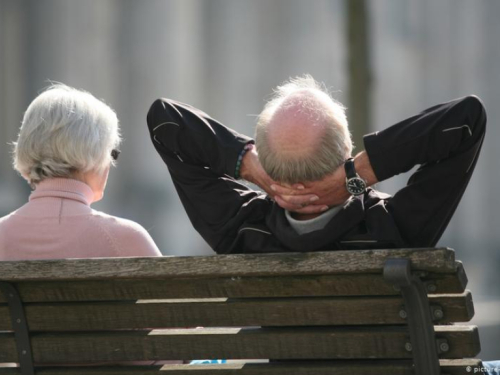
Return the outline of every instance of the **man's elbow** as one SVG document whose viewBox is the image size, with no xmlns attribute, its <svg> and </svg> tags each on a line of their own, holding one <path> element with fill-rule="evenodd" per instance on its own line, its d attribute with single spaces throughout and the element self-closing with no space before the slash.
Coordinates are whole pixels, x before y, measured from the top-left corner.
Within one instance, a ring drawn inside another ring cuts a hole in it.
<svg viewBox="0 0 500 375">
<path fill-rule="evenodd" d="M 486 124 L 486 112 L 485 107 L 482 101 L 478 96 L 474 95 L 469 95 L 463 98 L 463 102 L 466 107 L 472 122 L 476 124 L 475 128 L 479 130 L 482 134 L 485 130 Z"/>
<path fill-rule="evenodd" d="M 484 106 L 483 102 L 478 96 L 474 95 L 469 95 L 464 98 L 465 103 L 473 110 L 473 111 L 485 116 L 486 114 L 485 106 Z"/>
<path fill-rule="evenodd" d="M 150 107 L 149 110 L 147 114 L 147 125 L 150 132 L 152 133 L 155 126 L 158 121 L 159 118 L 161 118 L 161 113 L 164 109 L 164 103 L 163 99 L 160 98 L 155 100 Z"/>
<path fill-rule="evenodd" d="M 472 94 L 464 97 L 463 100 L 465 102 L 470 106 L 484 109 L 484 105 L 481 99 L 476 95 Z"/>
</svg>

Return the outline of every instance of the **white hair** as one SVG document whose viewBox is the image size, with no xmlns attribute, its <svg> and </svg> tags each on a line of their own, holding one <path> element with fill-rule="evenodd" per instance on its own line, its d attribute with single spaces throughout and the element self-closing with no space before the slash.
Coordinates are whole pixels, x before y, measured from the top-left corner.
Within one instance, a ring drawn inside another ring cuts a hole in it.
<svg viewBox="0 0 500 375">
<path fill-rule="evenodd" d="M 275 89 L 273 97 L 268 101 L 258 118 L 255 135 L 256 141 L 256 146 L 260 161 L 267 174 L 276 181 L 291 183 L 319 180 L 336 169 L 351 155 L 353 146 L 345 113 L 345 107 L 340 103 L 334 100 L 324 86 L 315 81 L 311 75 L 291 79 Z M 311 154 L 304 157 L 292 157 L 288 154 L 279 153 L 279 149 L 270 148 L 268 136 L 268 126 L 277 110 L 286 109 L 290 98 L 303 109 L 304 114 L 308 112 L 311 122 L 304 124 L 303 132 L 307 132 L 307 126 L 311 126 L 313 122 L 325 124 L 325 134 L 321 139 L 318 146 Z"/>
<path fill-rule="evenodd" d="M 121 143 L 117 117 L 115 113 L 110 107 L 87 92 L 75 89 L 62 84 L 53 84 L 32 101 L 24 115 L 17 142 L 14 143 L 14 167 L 32 186 L 47 178 L 62 177 L 70 177 L 76 172 L 83 172 L 94 171 L 101 174 L 114 162 L 111 157 L 111 151 Z"/>
</svg>

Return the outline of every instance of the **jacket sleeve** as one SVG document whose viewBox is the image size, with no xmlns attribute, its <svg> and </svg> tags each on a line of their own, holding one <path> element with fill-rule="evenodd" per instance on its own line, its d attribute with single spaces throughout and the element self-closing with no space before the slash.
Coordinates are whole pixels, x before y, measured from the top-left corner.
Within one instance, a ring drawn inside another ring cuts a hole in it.
<svg viewBox="0 0 500 375">
<path fill-rule="evenodd" d="M 417 165 L 421 166 L 413 173 L 405 187 L 396 193 L 387 206 L 388 211 L 393 215 L 402 235 L 410 246 L 435 246 L 449 222 L 466 188 L 475 166 L 484 138 L 486 122 L 486 112 L 481 102 L 476 96 L 470 96 L 434 106 L 382 131 L 367 135 L 364 139 L 365 148 L 376 176 L 381 181 L 410 170 Z"/>
<path fill-rule="evenodd" d="M 168 99 L 159 99 L 153 103 L 147 117 L 148 126 L 153 144 L 167 166 L 180 199 L 193 226 L 216 252 L 223 253 L 230 251 L 227 246 L 237 235 L 243 222 L 256 220 L 264 215 L 264 205 L 269 204 L 262 194 L 237 181 L 234 177 L 238 158 L 244 146 L 248 143 L 253 143 L 252 139 L 226 127 L 194 107 Z"/>
<path fill-rule="evenodd" d="M 226 127 L 200 110 L 183 103 L 168 99 L 158 99 L 152 104 L 147 117 L 148 126 L 154 142 L 163 146 L 164 150 L 173 154 L 180 160 L 190 164 L 209 168 L 218 175 L 226 175 L 234 177 L 238 157 L 246 143 L 254 143 L 253 139 Z"/>
</svg>

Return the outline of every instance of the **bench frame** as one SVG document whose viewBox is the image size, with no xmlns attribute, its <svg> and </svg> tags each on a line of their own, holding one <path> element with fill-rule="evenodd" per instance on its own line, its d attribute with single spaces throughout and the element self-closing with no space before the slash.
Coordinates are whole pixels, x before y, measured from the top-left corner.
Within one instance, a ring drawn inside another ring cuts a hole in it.
<svg viewBox="0 0 500 375">
<path fill-rule="evenodd" d="M 12 326 L 14 330 L 21 372 L 22 375 L 35 375 L 34 365 L 28 327 L 23 305 L 21 298 L 15 286 L 7 282 L 2 281 L 0 284 L 0 289 L 4 294 L 8 302 L 9 310 L 11 316 Z"/>
<path fill-rule="evenodd" d="M 403 306 L 399 313 L 400 317 L 406 320 L 409 329 L 410 339 L 405 345 L 406 351 L 411 352 L 416 375 L 441 375 L 440 363 L 438 355 L 449 350 L 449 345 L 446 339 L 436 339 L 433 321 L 442 318 L 443 310 L 438 306 L 431 306 L 427 295 L 427 291 L 433 292 L 436 285 L 424 283 L 421 278 L 426 276 L 428 272 L 415 270 L 412 273 L 412 261 L 408 258 L 387 258 L 384 263 L 383 270 L 383 276 L 386 281 L 393 286 L 396 291 L 400 291 L 403 299 Z M 22 375 L 35 375 L 35 370 L 30 339 L 29 329 L 21 297 L 16 288 L 13 281 L 0 281 L 0 290 L 6 298 L 13 328 L 20 365 L 20 371 Z"/>
<path fill-rule="evenodd" d="M 442 339 L 435 340 L 434 327 L 431 314 L 432 313 L 424 285 L 418 276 L 411 274 L 411 262 L 407 259 L 388 259 L 384 267 L 384 278 L 396 287 L 400 289 L 403 299 L 405 308 L 399 313 L 407 319 L 410 333 L 410 342 L 406 344 L 405 349 L 413 353 L 413 359 L 415 367 L 415 373 L 418 375 L 440 375 L 440 368 L 438 356 L 439 351 L 447 351 L 449 347 L 448 343 Z"/>
</svg>

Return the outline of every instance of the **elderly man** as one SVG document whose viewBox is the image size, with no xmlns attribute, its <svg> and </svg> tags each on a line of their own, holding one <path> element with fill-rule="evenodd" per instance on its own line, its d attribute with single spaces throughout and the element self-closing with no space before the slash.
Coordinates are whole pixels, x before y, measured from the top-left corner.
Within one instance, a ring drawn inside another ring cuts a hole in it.
<svg viewBox="0 0 500 375">
<path fill-rule="evenodd" d="M 343 106 L 337 102 L 309 75 L 292 80 L 279 87 L 260 115 L 256 129 L 256 141 L 227 128 L 198 109 L 172 100 L 160 99 L 154 102 L 148 114 L 147 120 L 153 143 L 167 165 L 180 198 L 194 227 L 217 253 L 248 253 L 432 246 L 436 244 L 452 216 L 473 172 L 485 134 L 486 117 L 484 109 L 478 98 L 470 96 L 434 106 L 385 130 L 364 136 L 365 150 L 351 159 L 352 145 Z M 421 166 L 411 177 L 407 185 L 392 197 L 369 187 L 373 184 L 409 170 L 417 165 Z M 240 178 L 255 183 L 267 193 L 256 191 L 239 182 Z"/>
</svg>

